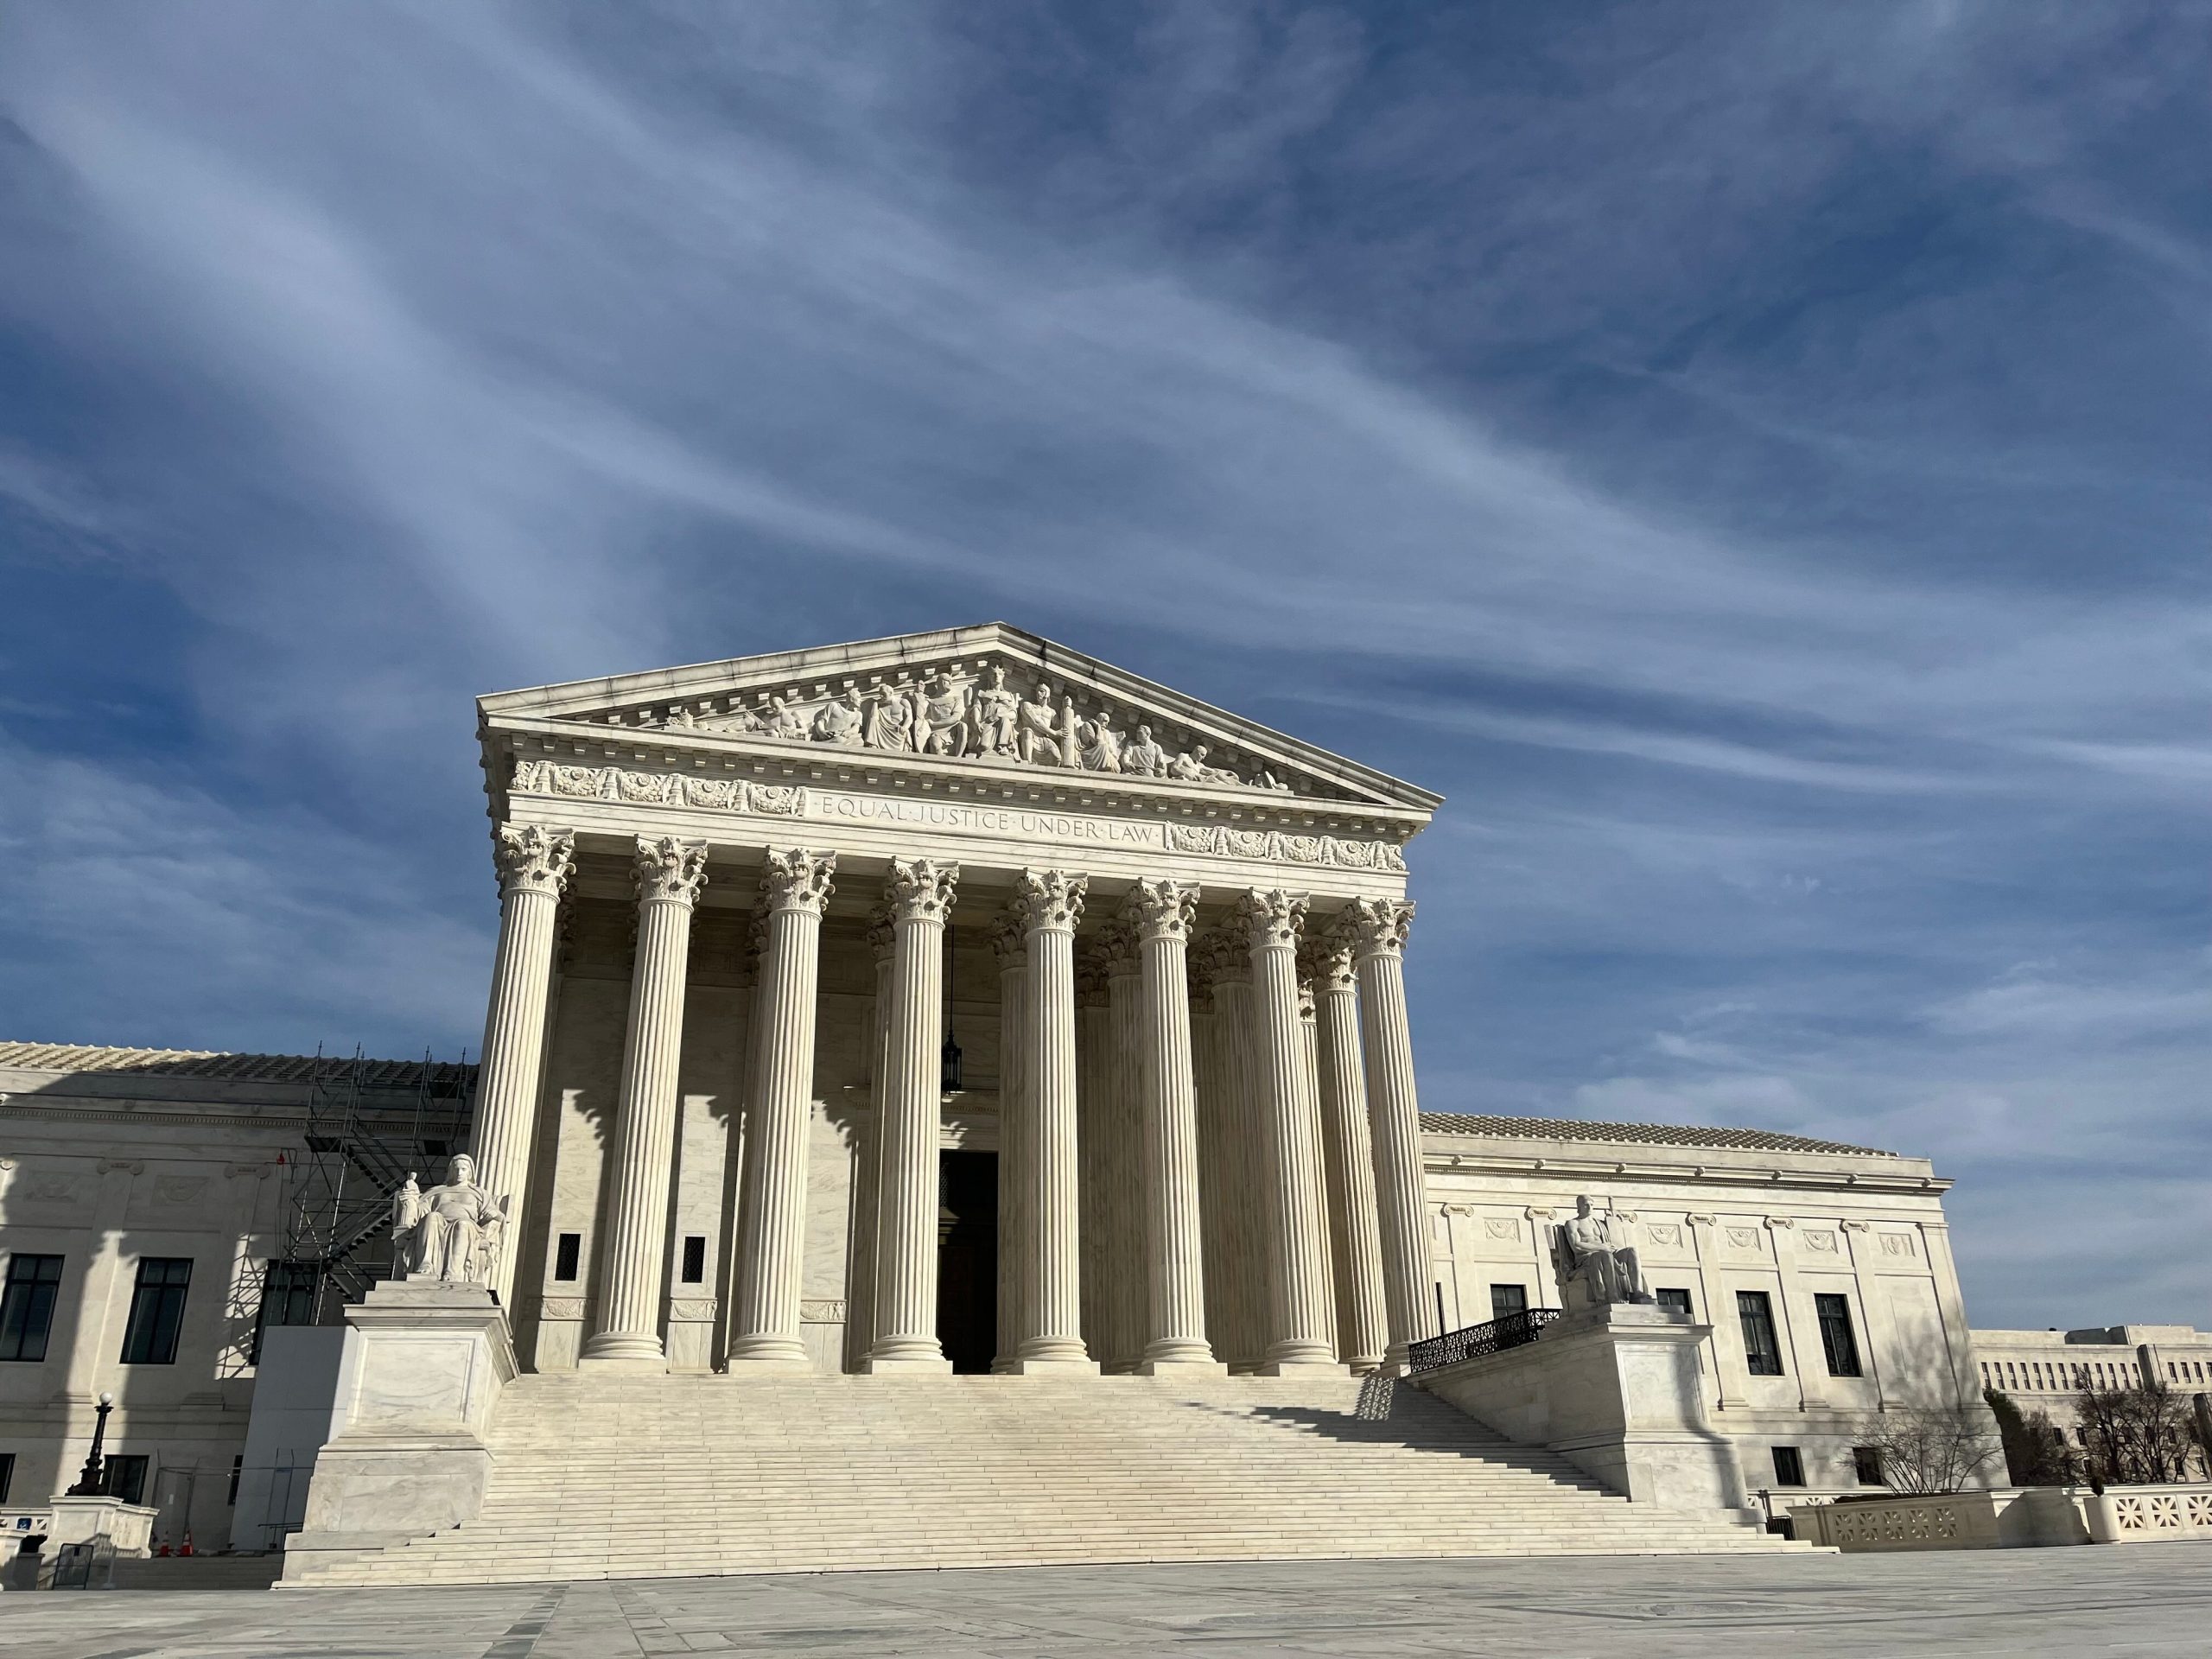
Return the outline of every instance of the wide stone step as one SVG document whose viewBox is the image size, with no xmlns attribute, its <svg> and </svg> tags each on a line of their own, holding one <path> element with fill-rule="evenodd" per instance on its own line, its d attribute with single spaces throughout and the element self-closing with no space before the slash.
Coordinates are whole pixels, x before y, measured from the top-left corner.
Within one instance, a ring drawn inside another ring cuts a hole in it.
<svg viewBox="0 0 2212 1659">
<path fill-rule="evenodd" d="M 481 1514 L 459 1529 L 379 1551 L 302 1559 L 290 1582 L 334 1584 L 467 1583 L 992 1565 L 1764 1550 L 1787 1545 L 1719 1517 L 1632 1506 L 1552 1453 L 1513 1445 L 1431 1396 L 1349 1378 L 749 1378 L 577 1373 L 518 1378 L 502 1398 L 490 1438 L 495 1462 Z"/>
</svg>

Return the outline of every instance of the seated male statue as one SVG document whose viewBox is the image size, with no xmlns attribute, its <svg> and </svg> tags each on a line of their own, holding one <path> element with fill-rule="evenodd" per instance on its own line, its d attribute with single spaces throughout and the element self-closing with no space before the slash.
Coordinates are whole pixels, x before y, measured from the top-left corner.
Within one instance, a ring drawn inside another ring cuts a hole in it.
<svg viewBox="0 0 2212 1659">
<path fill-rule="evenodd" d="M 1584 1282 L 1592 1305 L 1626 1302 L 1649 1303 L 1653 1300 L 1645 1287 L 1629 1224 L 1611 1211 L 1601 1216 L 1594 1212 L 1592 1198 L 1586 1195 L 1578 1198 L 1576 1216 L 1559 1230 L 1568 1255 L 1567 1280 Z"/>
</svg>

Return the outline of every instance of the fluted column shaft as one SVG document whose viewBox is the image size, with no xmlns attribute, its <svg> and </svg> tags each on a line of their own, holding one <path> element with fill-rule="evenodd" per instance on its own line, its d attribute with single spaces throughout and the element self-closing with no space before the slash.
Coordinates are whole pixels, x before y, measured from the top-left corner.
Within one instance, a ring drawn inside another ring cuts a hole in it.
<svg viewBox="0 0 2212 1659">
<path fill-rule="evenodd" d="M 1107 1370 L 1132 1372 L 1142 1361 L 1149 1334 L 1146 1260 L 1143 1076 L 1143 992 L 1141 947 L 1134 927 L 1122 921 L 1111 927 L 1103 939 L 1109 999 L 1103 1091 L 1109 1134 L 1105 1168 L 1109 1186 L 1101 1209 L 1108 1222 L 1102 1254 L 1109 1290 L 1110 1348 L 1097 1357 Z M 1185 1055 L 1188 1058 L 1188 1008 L 1185 1012 Z"/>
<path fill-rule="evenodd" d="M 760 1029 L 747 1141 L 737 1293 L 728 1360 L 731 1368 L 811 1369 L 800 1334 L 800 1298 L 804 1258 L 821 926 L 836 862 L 834 852 L 769 852 L 760 893 L 767 917 L 766 946 L 756 1005 Z"/>
<path fill-rule="evenodd" d="M 887 1087 L 883 1116 L 876 1253 L 876 1338 L 868 1363 L 871 1373 L 950 1372 L 938 1334 L 938 1169 L 944 1016 L 943 938 L 957 877 L 957 867 L 924 860 L 894 860 L 886 889 L 896 927 L 891 1013 L 887 1032 Z"/>
<path fill-rule="evenodd" d="M 1358 1000 L 1351 941 L 1338 935 L 1323 944 L 1315 957 L 1316 1046 L 1335 1256 L 1338 1352 L 1357 1373 L 1372 1371 L 1382 1363 L 1389 1339 L 1372 1149 L 1360 1046 Z"/>
<path fill-rule="evenodd" d="M 494 832 L 494 854 L 501 880 L 501 922 L 482 1047 L 469 1150 L 476 1163 L 476 1182 L 498 1200 L 506 1200 L 511 1228 L 524 1224 L 553 963 L 558 902 L 573 861 L 572 832 L 501 823 Z M 515 1257 L 520 1253 L 512 1247 L 500 1252 L 492 1287 L 503 1306 L 511 1305 Z"/>
<path fill-rule="evenodd" d="M 639 921 L 614 1141 L 614 1160 L 594 1331 L 580 1355 L 583 1362 L 665 1363 L 659 1326 L 690 931 L 694 905 L 705 880 L 705 842 L 639 837 L 635 868 L 639 888 Z"/>
<path fill-rule="evenodd" d="M 1141 958 L 1138 1001 L 1142 1215 L 1146 1299 L 1146 1339 L 1140 1371 L 1153 1375 L 1194 1370 L 1223 1372 L 1207 1341 L 1195 1086 L 1188 997 L 1187 938 L 1198 901 L 1197 887 L 1163 880 L 1141 880 L 1126 912 L 1137 928 Z"/>
<path fill-rule="evenodd" d="M 1359 900 L 1349 912 L 1354 943 L 1389 1335 L 1384 1371 L 1403 1375 L 1408 1344 L 1434 1332 L 1428 1292 L 1431 1281 L 1418 1103 L 1405 999 L 1402 953 L 1414 912 L 1412 903 L 1400 900 Z"/>
<path fill-rule="evenodd" d="M 1239 902 L 1240 920 L 1249 930 L 1267 1174 L 1273 1197 L 1268 1245 L 1270 1320 L 1262 1371 L 1271 1374 L 1311 1367 L 1337 1368 L 1330 1310 L 1326 1211 L 1318 1179 L 1321 1166 L 1318 1110 L 1304 1084 L 1304 1035 L 1299 1014 L 1296 951 L 1306 902 L 1302 895 L 1255 889 Z"/>
<path fill-rule="evenodd" d="M 1221 933 L 1203 941 L 1211 958 L 1214 1078 L 1221 1124 L 1224 1271 L 1219 1276 L 1224 1295 L 1209 1297 L 1209 1308 L 1219 1332 L 1215 1349 L 1235 1371 L 1251 1372 L 1263 1363 L 1269 1296 L 1266 1242 L 1273 1231 L 1269 1214 L 1274 1195 L 1265 1178 L 1264 1130 L 1254 1060 L 1257 1043 L 1249 950 L 1239 939 Z"/>
<path fill-rule="evenodd" d="M 1097 1370 L 1087 1355 L 1081 1332 L 1077 1137 L 1072 935 L 1082 909 L 1087 878 L 1055 872 L 1025 871 L 1015 901 L 1025 927 L 1028 1118 L 1022 1146 L 1026 1231 L 1023 1320 L 1014 1369 L 1022 1372 Z"/>
<path fill-rule="evenodd" d="M 848 1370 L 863 1372 L 877 1333 L 874 1319 L 875 1262 L 884 1119 L 889 1074 L 888 1049 L 896 931 L 893 913 L 887 906 L 872 915 L 866 937 L 874 963 L 869 1080 L 873 1108 L 872 1117 L 855 1151 L 845 1356 Z"/>
<path fill-rule="evenodd" d="M 997 1260 L 996 1340 L 993 1371 L 1007 1372 L 1014 1368 L 1026 1320 L 1022 1311 L 1026 1276 L 1022 1263 L 1028 1240 L 1023 1204 L 1022 1141 L 1028 1120 L 1026 930 L 1018 917 L 1008 912 L 994 923 L 992 941 L 999 965 L 1001 993 L 999 1131 L 997 1160 Z"/>
</svg>

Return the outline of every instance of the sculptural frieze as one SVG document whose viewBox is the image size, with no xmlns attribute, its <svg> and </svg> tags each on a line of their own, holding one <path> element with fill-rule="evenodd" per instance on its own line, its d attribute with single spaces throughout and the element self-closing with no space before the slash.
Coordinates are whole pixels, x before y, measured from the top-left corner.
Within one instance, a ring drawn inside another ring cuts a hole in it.
<svg viewBox="0 0 2212 1659">
<path fill-rule="evenodd" d="M 420 1188 L 413 1172 L 394 1196 L 392 1215 L 393 1279 L 482 1285 L 493 1283 L 507 1223 L 510 1198 L 495 1198 L 475 1183 L 474 1159 L 463 1153 L 450 1160 L 447 1181 L 425 1191 Z"/>
<path fill-rule="evenodd" d="M 821 684 L 741 695 L 718 712 L 712 704 L 672 704 L 648 717 L 646 723 L 683 734 L 715 734 L 944 757 L 998 760 L 1027 765 L 1289 793 L 1296 792 L 1283 768 L 1249 759 L 1236 765 L 1193 733 L 1164 741 L 1153 718 L 1126 727 L 1112 707 L 1042 676 L 1018 690 L 1003 663 L 991 662 L 925 670 L 861 687 L 849 682 L 833 690 Z"/>
</svg>

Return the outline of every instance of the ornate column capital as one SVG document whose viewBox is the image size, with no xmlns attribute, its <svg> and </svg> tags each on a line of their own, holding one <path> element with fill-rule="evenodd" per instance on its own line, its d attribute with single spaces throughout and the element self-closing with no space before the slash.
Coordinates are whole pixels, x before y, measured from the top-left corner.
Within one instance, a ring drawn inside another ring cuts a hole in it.
<svg viewBox="0 0 2212 1659">
<path fill-rule="evenodd" d="M 1096 957 L 1108 979 L 1133 976 L 1141 973 L 1141 950 L 1137 925 L 1128 917 L 1126 911 L 1104 925 L 1096 938 Z"/>
<path fill-rule="evenodd" d="M 1027 869 L 1022 872 L 1011 906 L 1027 931 L 1072 931 L 1081 916 L 1088 885 L 1088 876 L 1058 871 Z"/>
<path fill-rule="evenodd" d="M 1309 983 L 1315 992 L 1353 990 L 1357 986 L 1353 943 L 1340 927 L 1332 927 L 1322 935 L 1306 937 L 1300 947 L 1299 967 L 1301 980 Z"/>
<path fill-rule="evenodd" d="M 893 860 L 886 880 L 885 899 L 899 920 L 943 922 L 953 903 L 960 868 L 957 864 L 925 859 Z"/>
<path fill-rule="evenodd" d="M 706 882 L 707 842 L 669 837 L 638 836 L 636 842 L 633 872 L 640 900 L 678 903 L 687 907 L 695 904 Z"/>
<path fill-rule="evenodd" d="M 820 917 L 832 892 L 836 858 L 835 852 L 793 849 L 785 853 L 771 849 L 766 855 L 760 887 L 766 911 L 806 911 Z"/>
<path fill-rule="evenodd" d="M 1121 918 L 1133 928 L 1140 943 L 1160 938 L 1188 938 L 1196 917 L 1199 891 L 1195 885 L 1163 878 L 1141 878 L 1122 906 Z"/>
<path fill-rule="evenodd" d="M 1350 931 L 1356 955 L 1361 958 L 1402 956 L 1414 912 L 1414 905 L 1408 900 L 1362 899 L 1355 900 L 1346 910 L 1344 925 Z"/>
<path fill-rule="evenodd" d="M 564 888 L 573 868 L 574 836 L 571 830 L 547 829 L 540 825 L 496 824 L 493 832 L 494 858 L 502 893 L 520 892 L 557 896 Z"/>
<path fill-rule="evenodd" d="M 879 966 L 892 960 L 896 945 L 895 910 L 887 902 L 871 912 L 867 925 L 865 937 L 874 962 Z"/>
<path fill-rule="evenodd" d="M 1073 987 L 1075 1007 L 1103 1007 L 1108 1006 L 1109 997 L 1107 963 L 1104 957 L 1095 949 L 1079 955 L 1073 965 Z"/>
<path fill-rule="evenodd" d="M 1236 925 L 1248 932 L 1249 946 L 1255 950 L 1275 946 L 1294 946 L 1299 943 L 1309 900 L 1306 895 L 1281 889 L 1251 889 L 1237 899 L 1234 912 Z"/>
<path fill-rule="evenodd" d="M 1200 934 L 1190 948 L 1190 973 L 1193 985 L 1223 983 L 1249 983 L 1251 974 L 1250 955 L 1240 930 L 1227 926 L 1215 926 Z"/>
<path fill-rule="evenodd" d="M 1020 966 L 1025 959 L 1027 949 L 1027 932 L 1020 918 L 1010 907 L 999 912 L 988 925 L 988 938 L 1001 971 Z"/>
</svg>

